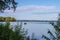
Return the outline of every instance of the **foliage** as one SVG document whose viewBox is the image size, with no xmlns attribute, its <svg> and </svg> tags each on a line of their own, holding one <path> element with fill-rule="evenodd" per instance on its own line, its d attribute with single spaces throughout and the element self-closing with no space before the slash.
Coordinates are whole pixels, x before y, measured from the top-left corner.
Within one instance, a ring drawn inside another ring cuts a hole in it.
<svg viewBox="0 0 60 40">
<path fill-rule="evenodd" d="M 36 34 L 32 33 L 32 37 L 31 40 L 37 40 L 35 37 L 35 35 Z"/>
<path fill-rule="evenodd" d="M 43 38 L 47 40 L 51 40 L 49 38 L 44 35 L 42 35 L 42 39 Z"/>
<path fill-rule="evenodd" d="M 18 26 L 16 25 L 14 30 L 14 32 L 12 28 L 10 28 L 10 23 L 6 22 L 8 23 L 0 23 L 0 40 L 22 40 L 26 39 L 27 35 L 27 31 L 23 31 L 25 30 L 20 26 Z"/>
<path fill-rule="evenodd" d="M 15 21 L 16 19 L 12 17 L 2 17 L 1 15 L 0 20 L 1 21 Z"/>
<path fill-rule="evenodd" d="M 22 28 L 22 21 L 20 25 L 16 25 L 12 27 L 11 27 L 9 22 L 2 22 L 4 23 L 0 23 L 0 40 L 36 40 L 38 39 L 34 38 L 34 34 L 32 34 L 32 38 L 29 38 L 31 37 L 26 34 L 28 33 L 27 30 L 24 30 L 24 28 Z"/>
<path fill-rule="evenodd" d="M 59 16 L 58 20 L 56 24 L 54 22 L 50 22 L 50 24 L 54 27 L 56 36 L 56 38 L 50 30 L 48 30 L 48 32 L 49 36 L 50 35 L 52 40 L 60 40 L 60 13 Z M 47 40 L 48 36 L 47 38 L 44 38 Z M 44 36 L 45 36 L 45 35 L 44 34 Z"/>
<path fill-rule="evenodd" d="M 2 12 L 7 9 L 10 10 L 11 8 L 14 9 L 14 12 L 17 6 L 17 2 L 14 1 L 16 0 L 0 0 L 0 12 Z"/>
</svg>

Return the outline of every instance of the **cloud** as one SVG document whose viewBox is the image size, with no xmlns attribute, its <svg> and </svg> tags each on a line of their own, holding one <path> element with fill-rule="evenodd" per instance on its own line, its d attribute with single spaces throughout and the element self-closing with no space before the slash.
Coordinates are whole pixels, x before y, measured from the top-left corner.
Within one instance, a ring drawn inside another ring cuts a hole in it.
<svg viewBox="0 0 60 40">
<path fill-rule="evenodd" d="M 58 14 L 33 14 L 29 13 L 31 14 L 27 13 L 20 13 L 22 14 L 17 13 L 16 15 L 15 13 L 15 18 L 16 16 L 17 20 L 57 20 L 58 16 Z"/>
<path fill-rule="evenodd" d="M 56 6 L 46 6 L 34 5 L 28 5 L 24 6 L 21 6 L 16 8 L 16 12 L 20 12 L 29 11 L 45 11 L 52 10 L 56 9 Z M 7 10 L 4 12 L 9 12 L 9 13 L 13 12 L 12 8 L 11 10 Z"/>
<path fill-rule="evenodd" d="M 10 10 L 5 10 L 5 12 L 11 13 L 10 14 L 5 14 L 10 16 L 16 17 L 17 19 L 24 20 L 27 19 L 27 20 L 36 20 L 37 19 L 37 20 L 51 20 L 51 19 L 54 20 L 57 19 L 57 14 L 56 15 L 52 13 L 50 13 L 50 10 L 51 12 L 55 12 L 59 10 L 55 10 L 56 9 L 56 6 L 38 6 L 38 5 L 27 5 L 27 6 L 21 6 L 16 8 L 16 10 L 14 14 L 13 9 Z M 45 14 L 46 12 L 48 12 L 48 14 Z M 41 15 L 40 13 L 42 13 Z M 52 11 L 52 10 L 54 10 Z M 11 14 L 12 13 L 12 14 Z M 44 13 L 44 14 L 43 14 Z"/>
<path fill-rule="evenodd" d="M 25 6 L 21 6 L 17 8 L 17 10 L 22 11 L 28 11 L 39 10 L 51 10 L 55 9 L 55 6 L 42 6 L 32 5 L 29 5 Z"/>
</svg>

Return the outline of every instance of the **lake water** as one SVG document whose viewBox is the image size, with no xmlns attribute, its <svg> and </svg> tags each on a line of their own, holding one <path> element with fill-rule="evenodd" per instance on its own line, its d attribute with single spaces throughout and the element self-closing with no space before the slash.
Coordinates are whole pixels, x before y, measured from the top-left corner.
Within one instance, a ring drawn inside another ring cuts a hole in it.
<svg viewBox="0 0 60 40">
<path fill-rule="evenodd" d="M 46 22 L 27 22 L 27 24 L 22 26 L 26 29 L 28 29 L 28 35 L 32 35 L 32 33 L 35 33 L 35 37 L 40 38 L 38 39 L 42 40 L 41 37 L 42 35 L 46 35 L 48 38 L 49 36 L 47 32 L 48 32 L 48 28 L 53 34 L 55 31 L 52 25 Z M 24 23 L 23 22 L 23 24 L 24 24 Z"/>
<path fill-rule="evenodd" d="M 28 29 L 28 35 L 30 35 L 31 37 L 32 33 L 34 33 L 36 38 L 40 40 L 44 40 L 45 39 L 41 38 L 43 34 L 44 35 L 50 38 L 50 35 L 46 32 L 48 32 L 48 29 L 54 34 L 55 31 L 53 26 L 47 22 L 23 22 L 23 23 L 22 27 L 26 29 L 24 30 Z M 24 23 L 28 23 L 26 24 L 24 26 Z"/>
</svg>

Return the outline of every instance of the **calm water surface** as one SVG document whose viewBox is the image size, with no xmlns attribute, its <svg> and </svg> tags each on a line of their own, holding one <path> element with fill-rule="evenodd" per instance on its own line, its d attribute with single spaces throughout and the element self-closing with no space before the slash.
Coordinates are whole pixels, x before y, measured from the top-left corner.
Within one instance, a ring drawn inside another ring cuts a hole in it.
<svg viewBox="0 0 60 40">
<path fill-rule="evenodd" d="M 48 32 L 47 34 L 49 28 L 51 32 L 54 33 L 55 32 L 53 26 L 51 24 L 44 22 L 45 23 L 39 22 L 27 22 L 27 24 L 22 26 L 26 29 L 28 29 L 28 35 L 32 35 L 32 33 L 35 33 L 35 37 L 40 38 L 40 40 L 44 40 L 42 39 L 41 38 L 41 37 L 43 34 L 49 37 Z"/>
<path fill-rule="evenodd" d="M 52 25 L 47 22 L 23 22 L 23 26 L 22 27 L 26 29 L 24 30 L 28 29 L 28 35 L 30 35 L 31 36 L 33 32 L 35 35 L 35 37 L 39 39 L 40 40 L 45 40 L 41 38 L 43 34 L 44 35 L 45 35 L 50 38 L 49 34 L 47 33 L 48 31 L 48 29 L 54 34 L 55 31 Z M 25 26 L 24 23 L 27 23 Z"/>
</svg>

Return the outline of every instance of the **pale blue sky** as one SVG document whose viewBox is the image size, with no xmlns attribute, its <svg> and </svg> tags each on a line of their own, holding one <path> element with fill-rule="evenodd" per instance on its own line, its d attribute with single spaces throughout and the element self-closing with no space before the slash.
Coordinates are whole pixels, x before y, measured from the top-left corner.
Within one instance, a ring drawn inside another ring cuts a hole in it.
<svg viewBox="0 0 60 40">
<path fill-rule="evenodd" d="M 59 3 L 60 5 L 60 0 L 16 0 L 18 3 L 17 8 L 15 12 L 12 12 L 13 10 L 8 11 L 8 10 L 4 12 L 6 13 L 0 14 L 2 17 L 3 15 L 6 16 L 12 16 L 16 18 L 16 19 L 20 19 L 20 20 L 24 19 L 33 20 L 33 19 L 38 20 L 44 20 L 42 19 L 48 20 L 52 20 L 50 19 L 55 20 L 56 19 L 58 14 L 60 11 L 60 7 Z"/>
<path fill-rule="evenodd" d="M 21 5 L 52 5 L 59 6 L 60 2 L 60 0 L 18 0 L 20 1 L 16 1 Z"/>
</svg>

